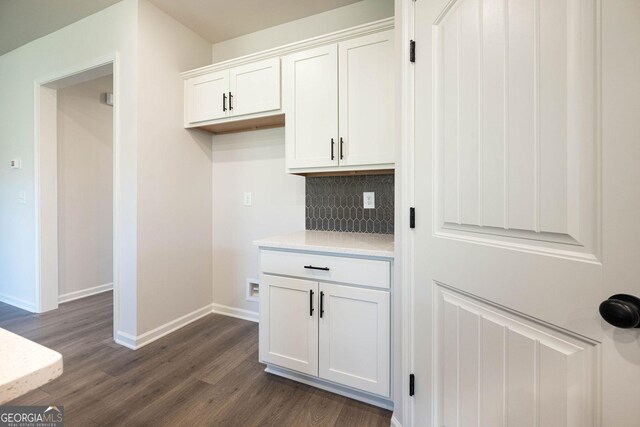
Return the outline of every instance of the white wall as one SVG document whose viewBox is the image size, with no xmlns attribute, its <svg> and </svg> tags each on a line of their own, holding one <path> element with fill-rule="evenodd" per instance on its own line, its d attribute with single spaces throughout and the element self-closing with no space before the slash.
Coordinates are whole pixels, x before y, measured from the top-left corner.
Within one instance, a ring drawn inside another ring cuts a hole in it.
<svg viewBox="0 0 640 427">
<path fill-rule="evenodd" d="M 343 7 L 293 21 L 273 27 L 225 41 L 213 44 L 213 56 L 214 62 L 218 62 L 314 37 L 326 34 L 343 29 L 394 16 L 394 0 L 363 0 Z"/>
<path fill-rule="evenodd" d="M 251 243 L 257 239 L 304 229 L 305 203 L 304 177 L 285 174 L 284 149 L 284 128 L 213 136 L 213 212 L 214 226 L 213 235 L 214 285 L 213 292 L 215 304 L 227 307 L 258 312 L 258 303 L 246 301 L 245 282 L 247 278 L 258 279 L 258 249 Z M 252 192 L 252 207 L 246 207 L 243 203 L 244 192 Z"/>
<path fill-rule="evenodd" d="M 214 304 L 227 311 L 226 307 L 257 312 L 258 303 L 245 301 L 245 283 L 247 278 L 258 278 L 258 250 L 251 244 L 256 239 L 305 229 L 305 199 L 304 178 L 285 173 L 284 127 L 278 129 L 213 136 L 213 215 L 214 269 L 213 292 Z M 394 0 L 364 0 L 357 3 L 280 25 L 213 45 L 214 62 L 218 62 L 392 16 L 394 12 Z M 243 207 L 243 193 L 247 191 L 253 192 L 253 207 Z"/>
<path fill-rule="evenodd" d="M 58 75 L 100 57 L 116 55 L 118 59 L 114 72 L 119 106 L 117 113 L 119 147 L 117 160 L 120 173 L 118 210 L 119 214 L 118 280 L 120 284 L 118 323 L 120 329 L 129 333 L 136 332 L 136 178 L 136 143 L 137 121 L 136 109 L 137 19 L 137 2 L 133 0 L 123 1 L 62 29 L 32 42 L 0 57 L 0 137 L 0 237 L 0 299 L 33 311 L 37 310 L 36 206 L 34 202 L 36 187 L 36 166 L 34 152 L 34 80 Z M 23 167 L 19 170 L 9 168 L 9 160 L 21 157 Z M 26 193 L 26 204 L 17 202 L 20 190 Z"/>
<path fill-rule="evenodd" d="M 211 63 L 211 44 L 145 0 L 139 1 L 138 127 L 138 335 L 142 334 L 212 303 L 212 184 L 211 135 L 200 131 L 188 131 L 183 128 L 183 80 L 178 73 Z"/>
<path fill-rule="evenodd" d="M 113 275 L 113 108 L 104 102 L 102 94 L 113 91 L 113 76 L 110 75 L 58 90 L 57 96 L 58 200 L 58 261 L 59 295 L 65 296 L 112 283 Z"/>
</svg>

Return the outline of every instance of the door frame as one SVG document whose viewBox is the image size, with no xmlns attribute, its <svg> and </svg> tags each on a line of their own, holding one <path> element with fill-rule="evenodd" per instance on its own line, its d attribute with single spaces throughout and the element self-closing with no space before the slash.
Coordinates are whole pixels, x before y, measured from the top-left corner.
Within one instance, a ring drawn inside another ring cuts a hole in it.
<svg viewBox="0 0 640 427">
<path fill-rule="evenodd" d="M 409 59 L 409 41 L 414 39 L 414 0 L 395 0 L 395 22 L 396 50 L 398 59 L 396 89 L 398 93 L 396 107 L 396 136 L 395 225 L 395 283 L 399 284 L 394 291 L 394 311 L 400 314 L 395 318 L 394 359 L 394 412 L 391 424 L 407 427 L 417 425 L 413 417 L 415 399 L 409 396 L 409 376 L 414 371 L 413 312 L 413 298 L 415 282 L 413 275 L 414 255 L 414 232 L 409 227 L 409 210 L 414 204 L 414 68 Z"/>
<path fill-rule="evenodd" d="M 118 159 L 121 146 L 119 115 L 119 94 L 120 75 L 118 54 L 114 53 L 93 59 L 36 79 L 34 83 L 34 135 L 35 219 L 36 227 L 35 238 L 36 258 L 35 262 L 36 280 L 36 312 L 40 313 L 57 309 L 59 292 L 58 279 L 57 164 L 57 90 L 75 84 L 112 74 L 114 98 L 113 113 L 113 153 L 112 157 L 113 183 L 112 199 L 113 223 L 113 337 L 118 329 L 118 292 L 119 288 L 118 271 L 118 249 L 121 237 L 118 232 L 119 216 L 119 188 L 117 184 L 120 178 Z"/>
</svg>

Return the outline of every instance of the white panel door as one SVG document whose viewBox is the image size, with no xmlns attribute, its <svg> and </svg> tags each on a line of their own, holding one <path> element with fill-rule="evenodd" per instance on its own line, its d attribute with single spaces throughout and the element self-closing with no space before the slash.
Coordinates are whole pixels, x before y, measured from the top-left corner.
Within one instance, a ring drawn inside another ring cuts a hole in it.
<svg viewBox="0 0 640 427">
<path fill-rule="evenodd" d="M 257 113 L 280 109 L 280 58 L 272 58 L 266 60 L 255 62 L 230 69 L 230 83 L 229 106 L 230 115 L 234 116 L 248 114 Z"/>
<path fill-rule="evenodd" d="M 319 370 L 320 377 L 337 383 L 383 396 L 388 397 L 390 388 L 390 298 L 388 292 L 354 287 L 320 283 Z"/>
<path fill-rule="evenodd" d="M 415 395 L 412 399 L 412 426 L 601 426 L 632 427 L 640 424 L 640 329 L 615 328 L 599 314 L 600 303 L 616 293 L 640 296 L 640 143 L 640 49 L 640 2 L 615 0 L 437 0 L 415 3 L 416 64 L 412 70 L 415 112 L 410 177 L 413 189 L 406 206 L 416 207 L 416 228 L 408 233 L 412 283 L 412 371 L 416 376 Z M 637 310 L 627 305 L 628 315 Z"/>
<path fill-rule="evenodd" d="M 395 104 L 394 57 L 394 30 L 364 36 L 339 43 L 339 115 L 340 147 L 339 151 L 340 165 L 370 165 L 394 163 L 394 148 L 395 144 L 394 129 Z"/>
<path fill-rule="evenodd" d="M 337 45 L 333 44 L 290 55 L 283 60 L 283 94 L 285 114 L 286 162 L 288 168 L 304 168 L 338 166 L 338 76 Z"/>
<path fill-rule="evenodd" d="M 260 344 L 259 348 L 261 361 L 306 374 L 318 376 L 318 312 L 317 308 L 318 292 L 318 282 L 267 275 L 262 275 L 260 286 Z"/>
<path fill-rule="evenodd" d="M 186 80 L 187 112 L 187 122 L 191 124 L 225 117 L 228 113 L 229 69 L 200 76 Z"/>
</svg>

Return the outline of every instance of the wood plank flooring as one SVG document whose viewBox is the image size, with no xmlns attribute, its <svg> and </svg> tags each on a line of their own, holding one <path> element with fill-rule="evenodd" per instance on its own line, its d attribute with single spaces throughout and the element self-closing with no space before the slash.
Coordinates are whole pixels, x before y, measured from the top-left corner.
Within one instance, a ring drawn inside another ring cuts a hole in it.
<svg viewBox="0 0 640 427">
<path fill-rule="evenodd" d="M 37 315 L 0 303 L 0 327 L 16 333 L 63 354 L 64 372 L 61 377 L 11 402 L 16 405 L 39 404 L 64 404 L 66 426 L 118 425 L 125 426 L 350 426 L 390 426 L 391 412 L 265 373 L 264 366 L 258 362 L 258 327 L 255 323 L 215 314 L 209 315 L 136 351 L 115 344 L 112 339 L 112 292 L 102 294 L 63 304 L 55 311 Z"/>
</svg>

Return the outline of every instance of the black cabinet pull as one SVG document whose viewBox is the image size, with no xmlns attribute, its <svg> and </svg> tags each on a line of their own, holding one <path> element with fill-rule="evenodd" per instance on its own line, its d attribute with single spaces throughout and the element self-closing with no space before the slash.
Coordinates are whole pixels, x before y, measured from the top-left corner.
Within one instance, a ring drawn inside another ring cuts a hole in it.
<svg viewBox="0 0 640 427">
<path fill-rule="evenodd" d="M 305 269 L 310 269 L 317 270 L 328 271 L 331 269 L 328 267 L 317 267 L 310 265 L 304 266 Z"/>
<path fill-rule="evenodd" d="M 226 104 L 226 95 L 227 94 L 223 93 L 223 111 L 227 111 Z"/>
<path fill-rule="evenodd" d="M 334 152 L 334 147 L 335 143 L 334 138 L 331 138 L 331 160 L 333 160 L 335 159 Z"/>
<path fill-rule="evenodd" d="M 343 146 L 344 142 L 342 137 L 340 137 L 340 159 L 342 160 L 344 158 L 343 155 Z"/>
<path fill-rule="evenodd" d="M 310 315 L 312 318 L 314 310 L 313 305 L 313 294 L 314 294 L 313 290 L 310 290 Z"/>
<path fill-rule="evenodd" d="M 321 290 L 320 295 L 320 318 L 322 318 L 324 313 L 323 302 L 324 293 Z"/>
<path fill-rule="evenodd" d="M 232 100 L 233 96 L 231 92 L 229 92 L 229 110 L 233 110 Z"/>
</svg>

